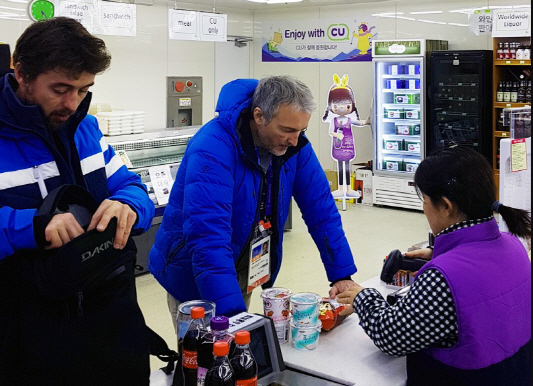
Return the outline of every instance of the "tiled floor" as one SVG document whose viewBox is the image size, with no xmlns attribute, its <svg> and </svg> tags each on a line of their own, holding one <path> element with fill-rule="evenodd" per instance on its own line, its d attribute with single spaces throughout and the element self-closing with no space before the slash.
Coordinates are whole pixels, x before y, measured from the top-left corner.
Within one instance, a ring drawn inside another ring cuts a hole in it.
<svg viewBox="0 0 533 386">
<path fill-rule="evenodd" d="M 341 213 L 344 229 L 351 247 L 358 270 L 353 279 L 359 283 L 378 275 L 381 271 L 383 258 L 394 249 L 406 250 L 414 244 L 427 240 L 429 227 L 423 212 L 379 207 L 372 207 L 350 204 L 346 211 Z M 329 290 L 329 284 L 316 247 L 302 219 L 298 208 L 293 205 L 293 229 L 285 233 L 283 266 L 275 286 L 286 287 L 294 292 L 313 292 L 326 296 Z M 166 301 L 166 293 L 150 273 L 137 277 L 138 298 L 148 325 L 165 339 L 172 349 L 176 348 L 176 339 Z M 256 290 L 253 295 L 250 312 L 262 313 L 262 302 L 259 296 L 260 291 Z M 152 358 L 151 365 L 153 372 L 164 365 L 156 358 Z"/>
</svg>

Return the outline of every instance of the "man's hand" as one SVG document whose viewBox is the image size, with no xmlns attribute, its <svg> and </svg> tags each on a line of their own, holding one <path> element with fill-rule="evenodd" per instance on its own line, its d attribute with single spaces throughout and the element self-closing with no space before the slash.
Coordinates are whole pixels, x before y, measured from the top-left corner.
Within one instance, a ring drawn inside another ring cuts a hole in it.
<svg viewBox="0 0 533 386">
<path fill-rule="evenodd" d="M 346 309 L 339 314 L 342 316 L 351 315 L 354 311 L 353 306 L 354 301 L 356 297 L 364 288 L 359 285 L 359 284 L 352 282 L 352 287 L 347 290 L 339 294 L 337 297 L 338 303 L 342 303 L 347 305 Z"/>
<path fill-rule="evenodd" d="M 81 235 L 85 232 L 75 218 L 71 213 L 66 213 L 55 215 L 45 228 L 45 239 L 48 244 L 45 248 L 47 250 L 59 248 L 68 243 L 68 242 Z"/>
<path fill-rule="evenodd" d="M 329 295 L 331 299 L 335 299 L 336 296 L 341 293 L 351 288 L 355 285 L 356 285 L 354 281 L 348 280 L 342 280 L 336 283 L 335 283 L 329 292 Z"/>
<path fill-rule="evenodd" d="M 96 228 L 100 232 L 104 231 L 113 217 L 117 217 L 117 229 L 114 244 L 114 249 L 123 249 L 131 233 L 132 228 L 137 219 L 137 214 L 127 205 L 117 201 L 111 200 L 104 200 L 94 215 L 88 228 L 89 231 Z"/>
</svg>

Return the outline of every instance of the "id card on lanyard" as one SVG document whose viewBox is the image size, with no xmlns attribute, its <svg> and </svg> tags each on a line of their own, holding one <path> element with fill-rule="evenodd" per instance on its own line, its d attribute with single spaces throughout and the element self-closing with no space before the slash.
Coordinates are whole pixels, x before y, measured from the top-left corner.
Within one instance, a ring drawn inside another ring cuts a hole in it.
<svg viewBox="0 0 533 386">
<path fill-rule="evenodd" d="M 270 219 L 272 216 L 272 189 L 273 175 L 272 166 L 270 166 L 267 173 L 266 191 L 261 193 L 260 220 L 255 229 L 254 236 L 250 246 L 247 293 L 250 293 L 256 288 L 268 282 L 271 276 L 271 224 Z"/>
</svg>

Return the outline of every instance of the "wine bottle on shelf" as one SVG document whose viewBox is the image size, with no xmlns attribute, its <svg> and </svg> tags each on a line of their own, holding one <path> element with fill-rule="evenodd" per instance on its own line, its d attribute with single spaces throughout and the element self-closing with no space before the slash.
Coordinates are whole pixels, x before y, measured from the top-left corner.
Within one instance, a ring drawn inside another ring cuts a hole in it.
<svg viewBox="0 0 533 386">
<path fill-rule="evenodd" d="M 504 95 L 504 102 L 510 102 L 511 100 L 511 89 L 510 82 L 505 82 Z"/>
<path fill-rule="evenodd" d="M 531 103 L 531 80 L 529 80 L 526 90 L 526 103 Z"/>
<path fill-rule="evenodd" d="M 510 59 L 510 54 L 509 43 L 507 42 L 505 42 L 503 51 L 504 57 L 505 60 Z"/>
<path fill-rule="evenodd" d="M 503 102 L 504 100 L 504 85 L 503 81 L 500 81 L 499 84 L 497 91 L 497 96 L 496 98 L 497 102 Z"/>
<path fill-rule="evenodd" d="M 518 82 L 513 82 L 512 85 L 511 89 L 511 93 L 510 97 L 511 99 L 511 103 L 517 103 L 518 101 L 518 88 L 519 90 Z"/>
<path fill-rule="evenodd" d="M 498 47 L 497 54 L 497 59 L 502 60 L 504 59 L 504 53 L 503 46 L 503 42 L 500 42 Z"/>
<path fill-rule="evenodd" d="M 516 43 L 514 42 L 513 41 L 510 45 L 510 59 L 515 60 L 516 60 L 516 54 L 517 50 L 516 47 Z"/>
<path fill-rule="evenodd" d="M 526 98 L 526 94 L 527 84 L 524 79 L 521 79 L 520 84 L 518 91 L 518 103 L 525 103 L 527 99 Z M 521 78 L 523 78 L 523 75 L 521 75 Z"/>
</svg>

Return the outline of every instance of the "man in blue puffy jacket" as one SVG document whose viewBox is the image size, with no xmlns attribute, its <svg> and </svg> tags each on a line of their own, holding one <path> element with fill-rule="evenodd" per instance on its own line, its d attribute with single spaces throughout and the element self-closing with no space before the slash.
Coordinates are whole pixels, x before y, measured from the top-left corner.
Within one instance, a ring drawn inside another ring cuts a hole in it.
<svg viewBox="0 0 533 386">
<path fill-rule="evenodd" d="M 0 78 L 0 217 L 0 354 L 0 384 L 11 384 L 5 373 L 13 374 L 15 366 L 24 370 L 16 374 L 21 384 L 64 384 L 36 370 L 43 361 L 33 362 L 22 343 L 23 337 L 32 336 L 33 331 L 18 331 L 17 308 L 27 306 L 31 294 L 21 295 L 21 288 L 30 291 L 21 268 L 23 256 L 40 257 L 44 250 L 54 250 L 86 232 L 70 212 L 53 215 L 38 215 L 38 209 L 49 192 L 63 185 L 78 185 L 89 191 L 99 205 L 87 229 L 105 230 L 112 218 L 117 218 L 117 229 L 114 239 L 114 247 L 121 250 L 125 247 L 130 235 L 147 231 L 151 225 L 155 209 L 139 176 L 129 171 L 106 141 L 94 117 L 87 115 L 91 97 L 89 89 L 94 83 L 95 75 L 107 69 L 111 59 L 103 41 L 89 34 L 82 25 L 73 19 L 61 17 L 31 24 L 18 40 L 13 56 L 14 73 Z M 146 339 L 127 336 L 128 341 L 133 339 L 141 345 L 142 357 L 137 374 L 146 378 L 137 384 L 148 384 L 149 363 Z M 130 360 L 135 359 L 130 350 L 118 346 L 119 335 L 124 333 L 122 327 L 116 336 L 107 336 L 108 344 L 115 357 L 125 354 Z M 65 306 L 61 320 L 70 322 L 63 336 L 75 331 L 81 321 L 69 316 L 69 307 Z M 146 327 L 136 301 L 127 304 L 137 322 L 138 331 L 143 332 Z M 109 322 L 122 324 L 124 316 L 109 314 Z M 128 267 L 129 283 L 134 282 L 132 264 Z M 85 304 L 92 306 L 94 299 L 85 299 Z M 35 338 L 30 344 L 37 347 L 39 339 Z M 46 336 L 47 331 L 39 331 L 39 337 Z M 87 363 L 100 354 L 84 359 Z M 93 369 L 95 374 L 109 370 Z M 29 381 L 31 376 L 43 379 Z M 90 314 L 84 320 L 90 323 Z M 66 340 L 57 344 L 70 344 Z M 103 304 L 109 299 L 99 299 Z M 42 319 L 49 315 L 39 314 Z M 81 379 L 75 384 L 84 384 Z"/>
<path fill-rule="evenodd" d="M 331 297 L 341 292 L 351 281 L 350 276 L 357 271 L 327 179 L 308 140 L 303 134 L 307 128 L 315 103 L 308 87 L 292 77 L 276 76 L 258 80 L 237 80 L 223 86 L 217 108 L 218 116 L 203 127 L 190 141 L 177 175 L 163 219 L 150 255 L 150 270 L 169 294 L 169 306 L 175 322 L 176 307 L 181 302 L 197 299 L 213 301 L 217 306 L 217 314 L 233 315 L 246 310 L 252 289 L 260 285 L 264 288 L 273 286 L 281 266 L 283 231 L 292 196 L 296 200 L 310 233 L 318 248 L 329 279 L 332 284 Z"/>
</svg>

